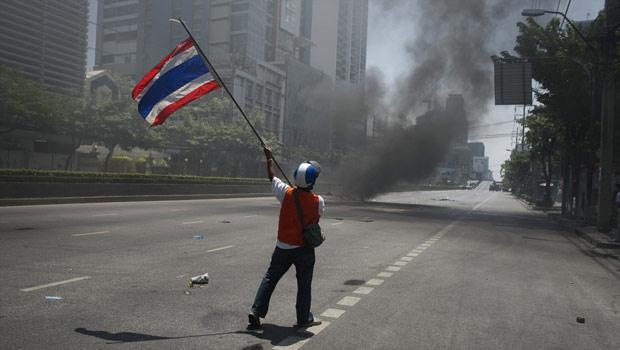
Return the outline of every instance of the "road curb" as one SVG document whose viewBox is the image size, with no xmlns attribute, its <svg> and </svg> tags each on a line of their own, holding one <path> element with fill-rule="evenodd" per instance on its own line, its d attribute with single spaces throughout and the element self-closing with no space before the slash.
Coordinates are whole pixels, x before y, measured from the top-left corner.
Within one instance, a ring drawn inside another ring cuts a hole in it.
<svg viewBox="0 0 620 350">
<path fill-rule="evenodd" d="M 576 234 L 576 235 L 596 248 L 607 249 L 613 249 L 615 250 L 620 249 L 620 243 L 612 241 L 593 226 L 587 226 L 562 217 L 558 214 L 547 214 L 550 218 L 559 224 L 565 229 Z"/>
</svg>

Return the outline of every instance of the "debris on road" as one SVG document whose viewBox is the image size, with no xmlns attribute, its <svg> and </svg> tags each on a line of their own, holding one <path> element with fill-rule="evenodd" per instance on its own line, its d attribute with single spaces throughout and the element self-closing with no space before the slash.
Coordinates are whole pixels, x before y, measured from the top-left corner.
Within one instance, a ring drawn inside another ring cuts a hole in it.
<svg viewBox="0 0 620 350">
<path fill-rule="evenodd" d="M 59 296 L 45 296 L 45 299 L 50 300 L 63 300 L 63 298 Z"/>
<path fill-rule="evenodd" d="M 209 276 L 208 273 L 206 273 L 204 274 L 192 277 L 188 282 L 187 286 L 189 287 L 187 288 L 193 288 L 194 285 L 207 284 L 208 284 L 209 280 Z"/>
<path fill-rule="evenodd" d="M 577 323 L 579 323 L 584 324 L 585 322 L 585 318 L 583 317 L 577 317 L 576 319 Z"/>
<path fill-rule="evenodd" d="M 203 240 L 204 238 L 204 236 L 202 235 L 196 235 L 195 234 L 194 239 L 199 240 Z"/>
<path fill-rule="evenodd" d="M 191 292 L 189 291 L 184 291 L 184 294 L 189 295 L 191 295 Z"/>
<path fill-rule="evenodd" d="M 224 220 L 220 221 L 220 223 L 223 223 L 228 224 L 232 222 L 227 220 Z"/>
</svg>

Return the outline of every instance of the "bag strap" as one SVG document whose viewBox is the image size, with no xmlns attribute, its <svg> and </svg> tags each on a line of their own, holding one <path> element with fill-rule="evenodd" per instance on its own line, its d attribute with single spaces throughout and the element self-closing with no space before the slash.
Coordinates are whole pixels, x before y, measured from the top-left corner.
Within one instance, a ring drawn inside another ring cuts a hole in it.
<svg viewBox="0 0 620 350">
<path fill-rule="evenodd" d="M 303 217 L 303 213 L 301 205 L 299 198 L 299 194 L 298 189 L 293 189 L 293 196 L 295 201 L 297 214 L 299 221 L 301 225 L 302 231 L 303 231 L 305 225 L 304 224 Z"/>
</svg>

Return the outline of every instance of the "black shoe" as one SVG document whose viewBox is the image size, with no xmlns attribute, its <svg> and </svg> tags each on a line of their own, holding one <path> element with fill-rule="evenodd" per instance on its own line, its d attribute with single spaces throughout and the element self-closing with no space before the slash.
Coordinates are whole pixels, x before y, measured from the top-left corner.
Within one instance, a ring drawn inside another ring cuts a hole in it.
<svg viewBox="0 0 620 350">
<path fill-rule="evenodd" d="M 249 314 L 248 315 L 248 324 L 246 328 L 248 330 L 257 330 L 261 328 L 260 317 L 255 315 L 251 313 Z"/>
<path fill-rule="evenodd" d="M 311 320 L 301 324 L 296 324 L 294 325 L 295 327 L 304 328 L 318 325 L 322 324 L 322 321 L 315 319 Z"/>
</svg>

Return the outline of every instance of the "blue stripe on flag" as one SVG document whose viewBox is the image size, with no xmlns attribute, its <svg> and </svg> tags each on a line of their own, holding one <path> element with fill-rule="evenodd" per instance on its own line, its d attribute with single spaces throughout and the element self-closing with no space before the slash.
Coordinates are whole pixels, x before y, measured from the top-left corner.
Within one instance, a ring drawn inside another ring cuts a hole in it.
<svg viewBox="0 0 620 350">
<path fill-rule="evenodd" d="M 163 99 L 186 84 L 200 76 L 209 72 L 207 67 L 200 56 L 197 55 L 167 72 L 156 80 L 139 102 L 138 107 L 138 111 L 143 118 L 146 118 L 154 106 Z"/>
</svg>

